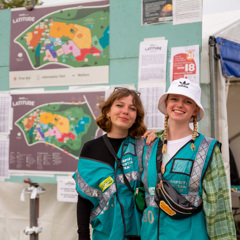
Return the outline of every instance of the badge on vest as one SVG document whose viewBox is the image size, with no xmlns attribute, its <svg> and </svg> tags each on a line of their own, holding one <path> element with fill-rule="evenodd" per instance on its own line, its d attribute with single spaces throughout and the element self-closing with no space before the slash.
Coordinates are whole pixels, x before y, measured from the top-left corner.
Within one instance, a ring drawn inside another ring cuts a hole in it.
<svg viewBox="0 0 240 240">
<path fill-rule="evenodd" d="M 99 184 L 99 186 L 103 193 L 109 186 L 113 185 L 111 184 L 115 182 L 114 181 L 110 175 L 108 178 L 107 178 Z"/>
<path fill-rule="evenodd" d="M 159 205 L 161 209 L 167 213 L 168 215 L 172 216 L 176 214 L 176 212 L 170 208 L 168 204 L 163 201 L 160 201 L 160 205 Z"/>
</svg>

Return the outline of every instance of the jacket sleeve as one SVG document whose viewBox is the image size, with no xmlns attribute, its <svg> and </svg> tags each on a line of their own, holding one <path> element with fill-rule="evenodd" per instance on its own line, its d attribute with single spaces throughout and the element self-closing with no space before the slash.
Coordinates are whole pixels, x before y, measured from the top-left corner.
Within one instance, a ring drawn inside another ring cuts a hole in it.
<svg viewBox="0 0 240 240">
<path fill-rule="evenodd" d="M 213 152 L 212 159 L 211 163 L 207 170 L 206 174 L 203 180 L 203 192 L 202 196 L 203 200 L 203 210 L 206 218 L 206 222 L 208 234 L 211 240 L 236 240 L 236 232 L 231 208 L 230 203 L 229 193 L 227 181 L 226 174 L 222 157 L 219 147 L 216 145 Z"/>
<path fill-rule="evenodd" d="M 77 217 L 78 231 L 77 229 L 78 235 L 78 239 L 81 240 L 90 240 L 90 230 L 89 226 L 91 210 L 93 207 L 92 203 L 89 200 L 85 199 L 79 195 L 78 194 L 77 211 Z M 88 156 L 87 148 L 87 144 L 85 144 L 82 149 L 81 154 L 81 156 Z"/>
<path fill-rule="evenodd" d="M 93 206 L 89 200 L 82 198 L 79 194 L 78 198 L 77 209 L 77 213 L 78 233 L 78 239 L 81 240 L 90 240 L 90 232 L 89 228 L 90 216 L 91 210 Z"/>
</svg>

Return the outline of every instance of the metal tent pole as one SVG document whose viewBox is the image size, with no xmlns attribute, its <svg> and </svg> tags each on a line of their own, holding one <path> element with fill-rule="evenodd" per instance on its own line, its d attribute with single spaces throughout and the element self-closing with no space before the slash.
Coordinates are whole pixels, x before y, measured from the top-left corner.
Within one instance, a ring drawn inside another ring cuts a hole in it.
<svg viewBox="0 0 240 240">
<path fill-rule="evenodd" d="M 30 199 L 30 228 L 33 229 L 34 227 L 38 227 L 38 220 L 37 222 L 39 215 L 39 197 L 37 196 L 36 198 L 32 199 Z M 38 240 L 38 232 L 33 232 L 30 236 L 30 240 Z"/>
<path fill-rule="evenodd" d="M 26 183 L 30 184 L 30 187 L 23 189 L 22 195 L 26 194 L 30 194 L 30 226 L 25 228 L 24 232 L 25 232 L 26 235 L 30 235 L 30 240 L 38 240 L 38 234 L 42 231 L 42 227 L 38 226 L 39 208 L 39 195 L 45 192 L 45 189 L 40 186 L 36 183 L 32 183 L 29 178 L 27 178 L 23 181 Z"/>
<path fill-rule="evenodd" d="M 216 59 L 219 59 L 216 52 L 216 42 L 215 37 L 211 36 L 209 38 L 209 58 L 210 78 L 210 101 L 211 121 L 211 136 L 212 138 L 216 138 L 218 135 L 218 122 L 217 118 L 218 116 L 217 97 L 217 93 L 216 68 Z"/>
</svg>

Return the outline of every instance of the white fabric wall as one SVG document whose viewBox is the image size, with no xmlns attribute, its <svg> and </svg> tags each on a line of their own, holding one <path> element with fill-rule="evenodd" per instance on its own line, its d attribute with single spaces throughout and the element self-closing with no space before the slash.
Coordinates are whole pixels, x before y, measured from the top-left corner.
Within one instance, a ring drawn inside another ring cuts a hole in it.
<svg viewBox="0 0 240 240">
<path fill-rule="evenodd" d="M 39 240 L 77 240 L 76 203 L 65 203 L 57 201 L 57 184 L 40 184 L 46 191 L 44 194 L 40 195 L 40 203 L 39 226 L 43 226 L 43 231 L 39 235 Z M 29 224 L 30 205 L 29 204 L 29 195 L 25 195 L 25 202 L 20 201 L 21 190 L 29 186 L 28 184 L 7 182 L 1 182 L 0 185 L 0 240 L 29 240 L 30 236 L 25 235 L 23 231 Z"/>
<path fill-rule="evenodd" d="M 218 136 L 215 137 L 222 143 L 222 154 L 225 168 L 227 176 L 228 181 L 229 189 L 231 189 L 230 178 L 230 174 L 229 153 L 229 145 L 228 128 L 227 107 L 227 103 L 226 88 L 225 79 L 222 75 L 221 63 L 218 60 L 217 69 L 217 80 L 216 78 L 217 84 L 217 99 L 218 115 L 217 117 L 218 121 Z"/>
<path fill-rule="evenodd" d="M 227 104 L 228 115 L 229 131 L 229 139 L 230 139 L 237 134 L 240 133 L 240 122 L 239 124 L 240 118 L 240 113 L 239 109 L 240 109 L 239 105 L 240 101 L 240 83 L 231 83 L 229 87 L 228 97 Z M 240 175 L 240 136 L 236 138 L 231 142 L 230 143 L 230 147 L 234 156 L 238 171 Z"/>
</svg>

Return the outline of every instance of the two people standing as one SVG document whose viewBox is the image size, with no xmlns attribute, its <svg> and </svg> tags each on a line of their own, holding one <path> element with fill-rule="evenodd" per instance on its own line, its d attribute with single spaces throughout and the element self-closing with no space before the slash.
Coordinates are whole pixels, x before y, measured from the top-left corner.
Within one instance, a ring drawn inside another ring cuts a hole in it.
<svg viewBox="0 0 240 240">
<path fill-rule="evenodd" d="M 166 239 L 236 239 L 234 226 L 228 193 L 227 182 L 220 150 L 221 145 L 217 140 L 211 139 L 197 132 L 197 122 L 204 116 L 204 111 L 200 101 L 201 91 L 200 87 L 185 79 L 179 79 L 172 83 L 167 93 L 160 98 L 159 109 L 165 116 L 165 130 L 156 133 L 157 139 L 149 145 L 145 145 L 141 136 L 146 130 L 143 120 L 144 113 L 141 101 L 135 90 L 121 89 L 114 91 L 102 107 L 102 115 L 96 120 L 99 127 L 107 132 L 107 137 L 117 154 L 117 159 L 113 157 L 105 143 L 103 137 L 90 141 L 84 145 L 79 161 L 78 168 L 74 176 L 76 183 L 76 188 L 79 194 L 78 209 L 78 214 L 79 239 L 89 239 L 89 232 L 85 238 L 80 235 L 90 231 L 87 225 L 91 222 L 93 229 L 93 239 L 99 240 L 104 239 L 141 239 L 153 239 L 159 240 Z M 193 207 L 199 207 L 199 212 L 182 219 L 174 219 L 157 205 L 155 189 L 159 182 L 158 175 L 159 168 L 164 179 L 190 202 Z M 146 192 L 145 197 L 147 207 L 142 214 L 137 208 L 131 191 L 142 185 L 143 182 Z M 157 166 L 157 156 L 162 153 L 161 166 Z M 160 142 L 164 143 L 160 154 L 157 150 Z M 193 130 L 189 126 L 189 122 L 193 122 Z"/>
</svg>

